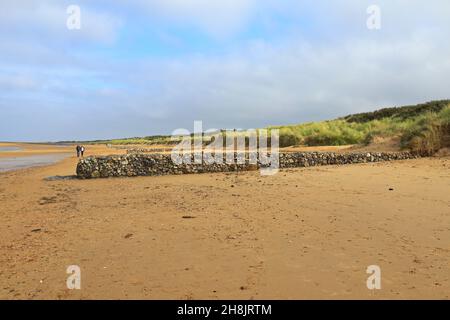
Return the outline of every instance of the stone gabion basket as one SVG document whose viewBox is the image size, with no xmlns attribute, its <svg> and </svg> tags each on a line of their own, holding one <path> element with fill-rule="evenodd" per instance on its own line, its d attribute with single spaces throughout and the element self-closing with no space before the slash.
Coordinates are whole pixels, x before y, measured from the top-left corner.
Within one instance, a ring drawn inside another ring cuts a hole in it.
<svg viewBox="0 0 450 320">
<path fill-rule="evenodd" d="M 203 162 L 199 164 L 194 163 L 192 155 L 191 160 L 191 164 L 177 164 L 173 162 L 170 154 L 128 154 L 123 155 L 100 157 L 90 157 L 80 160 L 77 166 L 77 177 L 81 179 L 120 177 L 149 176 L 173 175 L 186 174 L 242 171 L 254 170 L 266 166 L 259 161 L 255 165 L 250 162 L 247 155 L 242 164 L 226 164 L 228 163 L 219 164 L 215 163 L 211 164 Z M 342 165 L 358 163 L 368 163 L 386 161 L 413 159 L 420 157 L 419 155 L 411 152 L 373 153 L 343 153 L 321 152 L 299 152 L 295 153 L 279 153 L 279 168 L 293 168 L 328 165 Z"/>
</svg>

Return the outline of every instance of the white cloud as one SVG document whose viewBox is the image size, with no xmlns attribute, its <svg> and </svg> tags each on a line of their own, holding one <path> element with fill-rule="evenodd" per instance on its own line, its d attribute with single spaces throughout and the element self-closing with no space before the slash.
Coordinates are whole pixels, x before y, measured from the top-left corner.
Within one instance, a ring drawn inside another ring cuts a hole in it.
<svg viewBox="0 0 450 320">
<path fill-rule="evenodd" d="M 9 92 L 17 90 L 28 90 L 26 91 L 37 89 L 38 85 L 34 78 L 31 76 L 23 74 L 16 74 L 10 75 L 0 74 L 0 90 L 5 91 L 9 91 Z"/>
<path fill-rule="evenodd" d="M 232 35 L 243 29 L 252 17 L 258 5 L 263 5 L 265 0 L 199 0 L 130 0 L 127 5 L 131 6 L 134 5 L 144 9 L 146 14 L 152 19 L 162 23 L 168 23 L 173 25 L 184 26 L 188 25 L 196 27 L 214 37 L 226 37 Z"/>
</svg>

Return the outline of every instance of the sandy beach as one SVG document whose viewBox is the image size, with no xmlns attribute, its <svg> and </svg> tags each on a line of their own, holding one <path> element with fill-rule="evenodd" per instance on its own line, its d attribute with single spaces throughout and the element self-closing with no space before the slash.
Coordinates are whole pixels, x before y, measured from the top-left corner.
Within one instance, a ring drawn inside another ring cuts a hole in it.
<svg viewBox="0 0 450 320">
<path fill-rule="evenodd" d="M 53 165 L 0 173 L 0 298 L 5 299 L 333 299 L 448 299 L 450 295 L 450 197 L 450 157 L 428 158 L 398 162 L 283 170 L 278 175 L 263 177 L 257 171 L 234 174 L 212 174 L 96 180 L 52 180 L 47 177 L 74 175 L 77 160 L 71 147 L 37 146 L 22 145 L 26 150 L 0 153 L 2 157 L 70 151 L 73 155 Z M 370 291 L 366 286 L 368 265 L 380 265 L 382 272 L 382 290 Z M 70 291 L 66 286 L 68 265 L 77 265 L 81 267 L 82 289 Z M 87 146 L 87 155 L 121 153 L 102 146 Z"/>
</svg>

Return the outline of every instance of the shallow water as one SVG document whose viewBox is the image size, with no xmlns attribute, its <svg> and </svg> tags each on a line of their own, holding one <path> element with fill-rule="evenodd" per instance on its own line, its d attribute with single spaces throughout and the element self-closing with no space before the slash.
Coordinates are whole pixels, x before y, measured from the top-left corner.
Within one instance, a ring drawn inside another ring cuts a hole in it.
<svg viewBox="0 0 450 320">
<path fill-rule="evenodd" d="M 49 165 L 57 162 L 65 158 L 70 156 L 70 154 L 49 154 L 45 155 L 38 155 L 25 157 L 5 158 L 0 158 L 0 172 L 10 171 L 15 170 L 33 167 Z"/>
<path fill-rule="evenodd" d="M 0 146 L 0 152 L 5 152 L 18 151 L 23 150 L 19 147 L 12 146 L 2 147 Z"/>
</svg>

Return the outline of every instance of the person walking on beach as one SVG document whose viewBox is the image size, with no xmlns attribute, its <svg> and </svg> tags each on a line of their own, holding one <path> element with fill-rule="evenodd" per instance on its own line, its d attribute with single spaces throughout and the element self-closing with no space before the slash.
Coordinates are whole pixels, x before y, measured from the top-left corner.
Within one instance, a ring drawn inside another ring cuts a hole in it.
<svg viewBox="0 0 450 320">
<path fill-rule="evenodd" d="M 80 150 L 81 152 L 81 157 L 85 156 L 84 155 L 85 150 L 84 146 L 81 146 Z"/>
<path fill-rule="evenodd" d="M 81 147 L 78 145 L 76 146 L 77 158 L 81 157 L 80 156 L 81 150 Z"/>
</svg>

